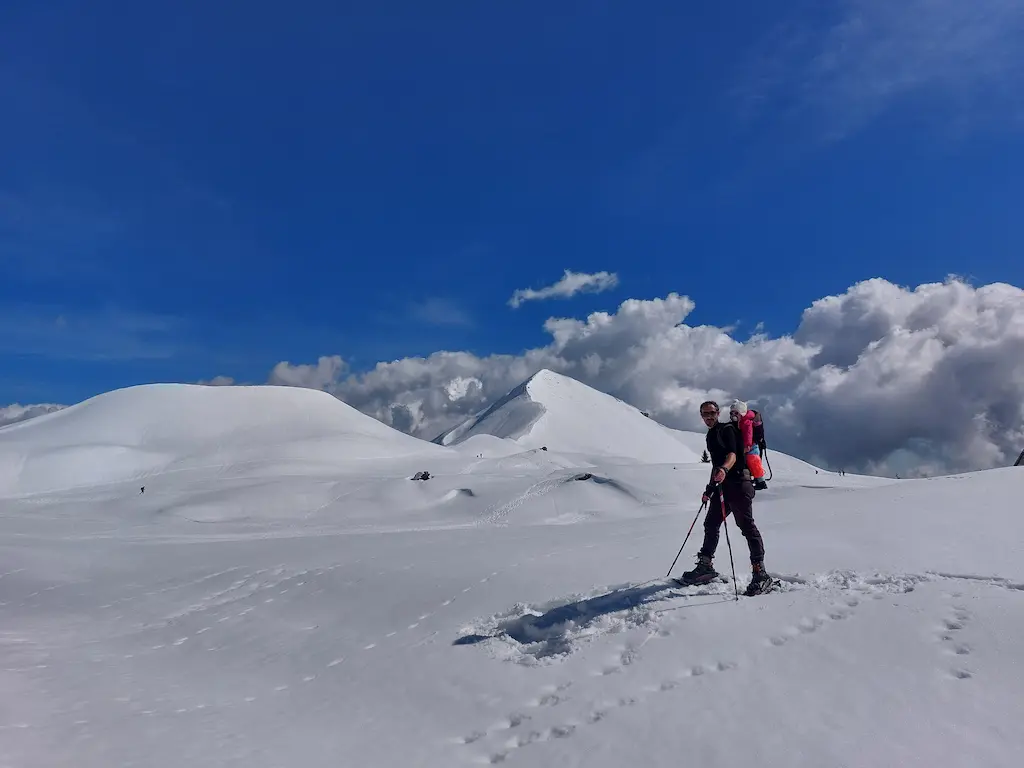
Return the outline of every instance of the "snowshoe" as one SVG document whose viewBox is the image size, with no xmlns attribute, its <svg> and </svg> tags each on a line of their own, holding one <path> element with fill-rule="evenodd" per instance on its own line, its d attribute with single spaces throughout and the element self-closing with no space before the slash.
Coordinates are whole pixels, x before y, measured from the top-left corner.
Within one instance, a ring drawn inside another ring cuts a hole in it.
<svg viewBox="0 0 1024 768">
<path fill-rule="evenodd" d="M 687 586 L 707 584 L 720 576 L 714 569 L 711 564 L 711 559 L 704 556 L 698 556 L 698 561 L 697 565 L 693 570 L 684 572 L 680 578 L 675 580 L 682 586 Z"/>
<path fill-rule="evenodd" d="M 771 577 L 763 567 L 753 570 L 751 580 L 744 593 L 745 596 L 753 596 L 765 594 L 772 591 L 778 586 L 778 582 Z"/>
<path fill-rule="evenodd" d="M 706 586 L 716 584 L 726 585 L 731 583 L 729 577 L 718 574 L 705 581 L 694 582 L 686 581 L 681 577 L 674 577 L 669 580 L 681 588 L 686 588 L 700 586 Z"/>
</svg>

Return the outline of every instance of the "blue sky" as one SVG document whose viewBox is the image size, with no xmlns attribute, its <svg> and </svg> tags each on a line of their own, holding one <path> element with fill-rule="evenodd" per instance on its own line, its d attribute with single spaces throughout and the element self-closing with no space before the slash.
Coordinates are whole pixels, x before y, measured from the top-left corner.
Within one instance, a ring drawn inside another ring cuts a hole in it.
<svg viewBox="0 0 1024 768">
<path fill-rule="evenodd" d="M 1024 111 L 1020 12 L 1009 1 L 983 0 L 967 9 L 949 0 L 900 4 L 851 0 L 822 11 L 816 4 L 534 3 L 390 4 L 149 2 L 8 2 L 0 7 L 0 330 L 0 402 L 72 402 L 114 387 L 150 381 L 194 381 L 220 375 L 261 382 L 278 361 L 313 362 L 321 355 L 340 355 L 357 370 L 388 360 L 444 349 L 515 353 L 547 343 L 544 319 L 614 309 L 622 300 L 685 293 L 697 303 L 690 324 L 739 325 L 740 337 L 761 323 L 772 336 L 793 332 L 810 302 L 875 276 L 910 286 L 958 273 L 975 282 L 1024 284 Z M 567 270 L 618 275 L 607 291 L 508 306 L 514 291 L 553 284 Z"/>
</svg>

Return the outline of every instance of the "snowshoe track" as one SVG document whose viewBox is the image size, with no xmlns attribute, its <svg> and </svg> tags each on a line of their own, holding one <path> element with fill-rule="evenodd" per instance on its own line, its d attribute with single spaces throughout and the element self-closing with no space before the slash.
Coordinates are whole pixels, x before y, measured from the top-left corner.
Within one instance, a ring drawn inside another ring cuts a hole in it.
<svg viewBox="0 0 1024 768">
<path fill-rule="evenodd" d="M 712 596 L 733 600 L 733 584 L 717 580 L 699 587 L 679 588 L 672 579 L 646 587 L 651 593 L 635 593 L 646 585 L 621 585 L 617 591 L 632 597 L 620 597 L 618 627 L 612 630 L 613 620 L 596 608 L 614 608 L 616 590 L 583 600 L 540 606 L 545 612 L 521 604 L 503 617 L 494 617 L 486 623 L 499 633 L 477 637 L 508 645 L 520 644 L 519 653 L 495 653 L 500 658 L 528 665 L 558 662 L 599 635 L 649 623 L 652 629 L 642 642 L 618 645 L 607 662 L 592 669 L 591 678 L 598 681 L 624 672 L 630 666 L 642 662 L 641 651 L 648 640 L 668 638 L 672 631 L 658 624 L 658 616 L 674 608 L 652 609 L 647 603 Z M 563 693 L 573 684 L 562 683 L 555 694 L 549 685 L 526 705 L 490 727 L 455 740 L 464 745 L 491 745 L 487 752 L 475 756 L 480 763 L 501 764 L 520 748 L 568 737 L 611 716 L 618 710 L 654 700 L 664 693 L 683 689 L 692 678 L 729 672 L 743 666 L 743 654 L 709 661 L 684 663 L 662 680 L 610 698 L 598 696 L 581 711 L 558 722 L 538 727 L 531 722 L 530 709 L 542 706 L 557 707 L 570 698 Z M 848 621 L 866 602 L 910 594 L 921 584 L 960 579 L 983 582 L 991 586 L 1019 590 L 1019 585 L 994 577 L 955 576 L 935 574 L 867 575 L 849 571 L 834 571 L 810 576 L 772 574 L 779 584 L 772 592 L 746 600 L 769 599 L 788 593 L 812 590 L 832 596 L 830 605 L 762 638 L 761 648 L 779 649 L 828 629 L 832 623 Z M 972 621 L 972 612 L 957 602 L 939 622 L 937 639 L 952 662 L 946 672 L 952 680 L 970 680 L 974 675 L 967 662 L 972 647 L 957 636 Z M 513 634 L 502 634 L 499 627 L 508 627 L 513 616 L 527 617 L 526 626 L 539 626 L 537 637 L 528 636 L 523 644 Z M 553 620 L 561 609 L 565 622 Z M 588 605 L 596 609 L 589 612 L 580 607 Z"/>
</svg>

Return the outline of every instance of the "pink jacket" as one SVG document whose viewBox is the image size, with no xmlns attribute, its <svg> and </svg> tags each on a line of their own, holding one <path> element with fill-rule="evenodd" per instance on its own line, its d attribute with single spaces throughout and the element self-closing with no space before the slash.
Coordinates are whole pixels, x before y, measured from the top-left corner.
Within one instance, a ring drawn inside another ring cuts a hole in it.
<svg viewBox="0 0 1024 768">
<path fill-rule="evenodd" d="M 737 423 L 743 440 L 743 450 L 746 454 L 753 446 L 753 425 L 755 417 L 753 412 L 748 410 L 746 414 L 739 416 Z"/>
</svg>

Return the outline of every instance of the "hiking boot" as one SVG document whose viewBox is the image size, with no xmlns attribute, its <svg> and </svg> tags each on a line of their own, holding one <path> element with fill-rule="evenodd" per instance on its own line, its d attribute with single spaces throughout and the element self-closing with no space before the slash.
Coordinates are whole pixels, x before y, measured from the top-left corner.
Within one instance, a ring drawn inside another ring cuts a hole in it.
<svg viewBox="0 0 1024 768">
<path fill-rule="evenodd" d="M 770 576 L 764 568 L 763 564 L 758 563 L 752 565 L 752 578 L 745 592 L 745 596 L 753 596 L 766 593 L 774 587 L 774 582 Z"/>
<path fill-rule="evenodd" d="M 712 566 L 712 559 L 704 555 L 698 555 L 698 559 L 697 566 L 692 570 L 683 573 L 680 581 L 685 584 L 690 585 L 706 584 L 716 578 L 718 574 Z"/>
</svg>

